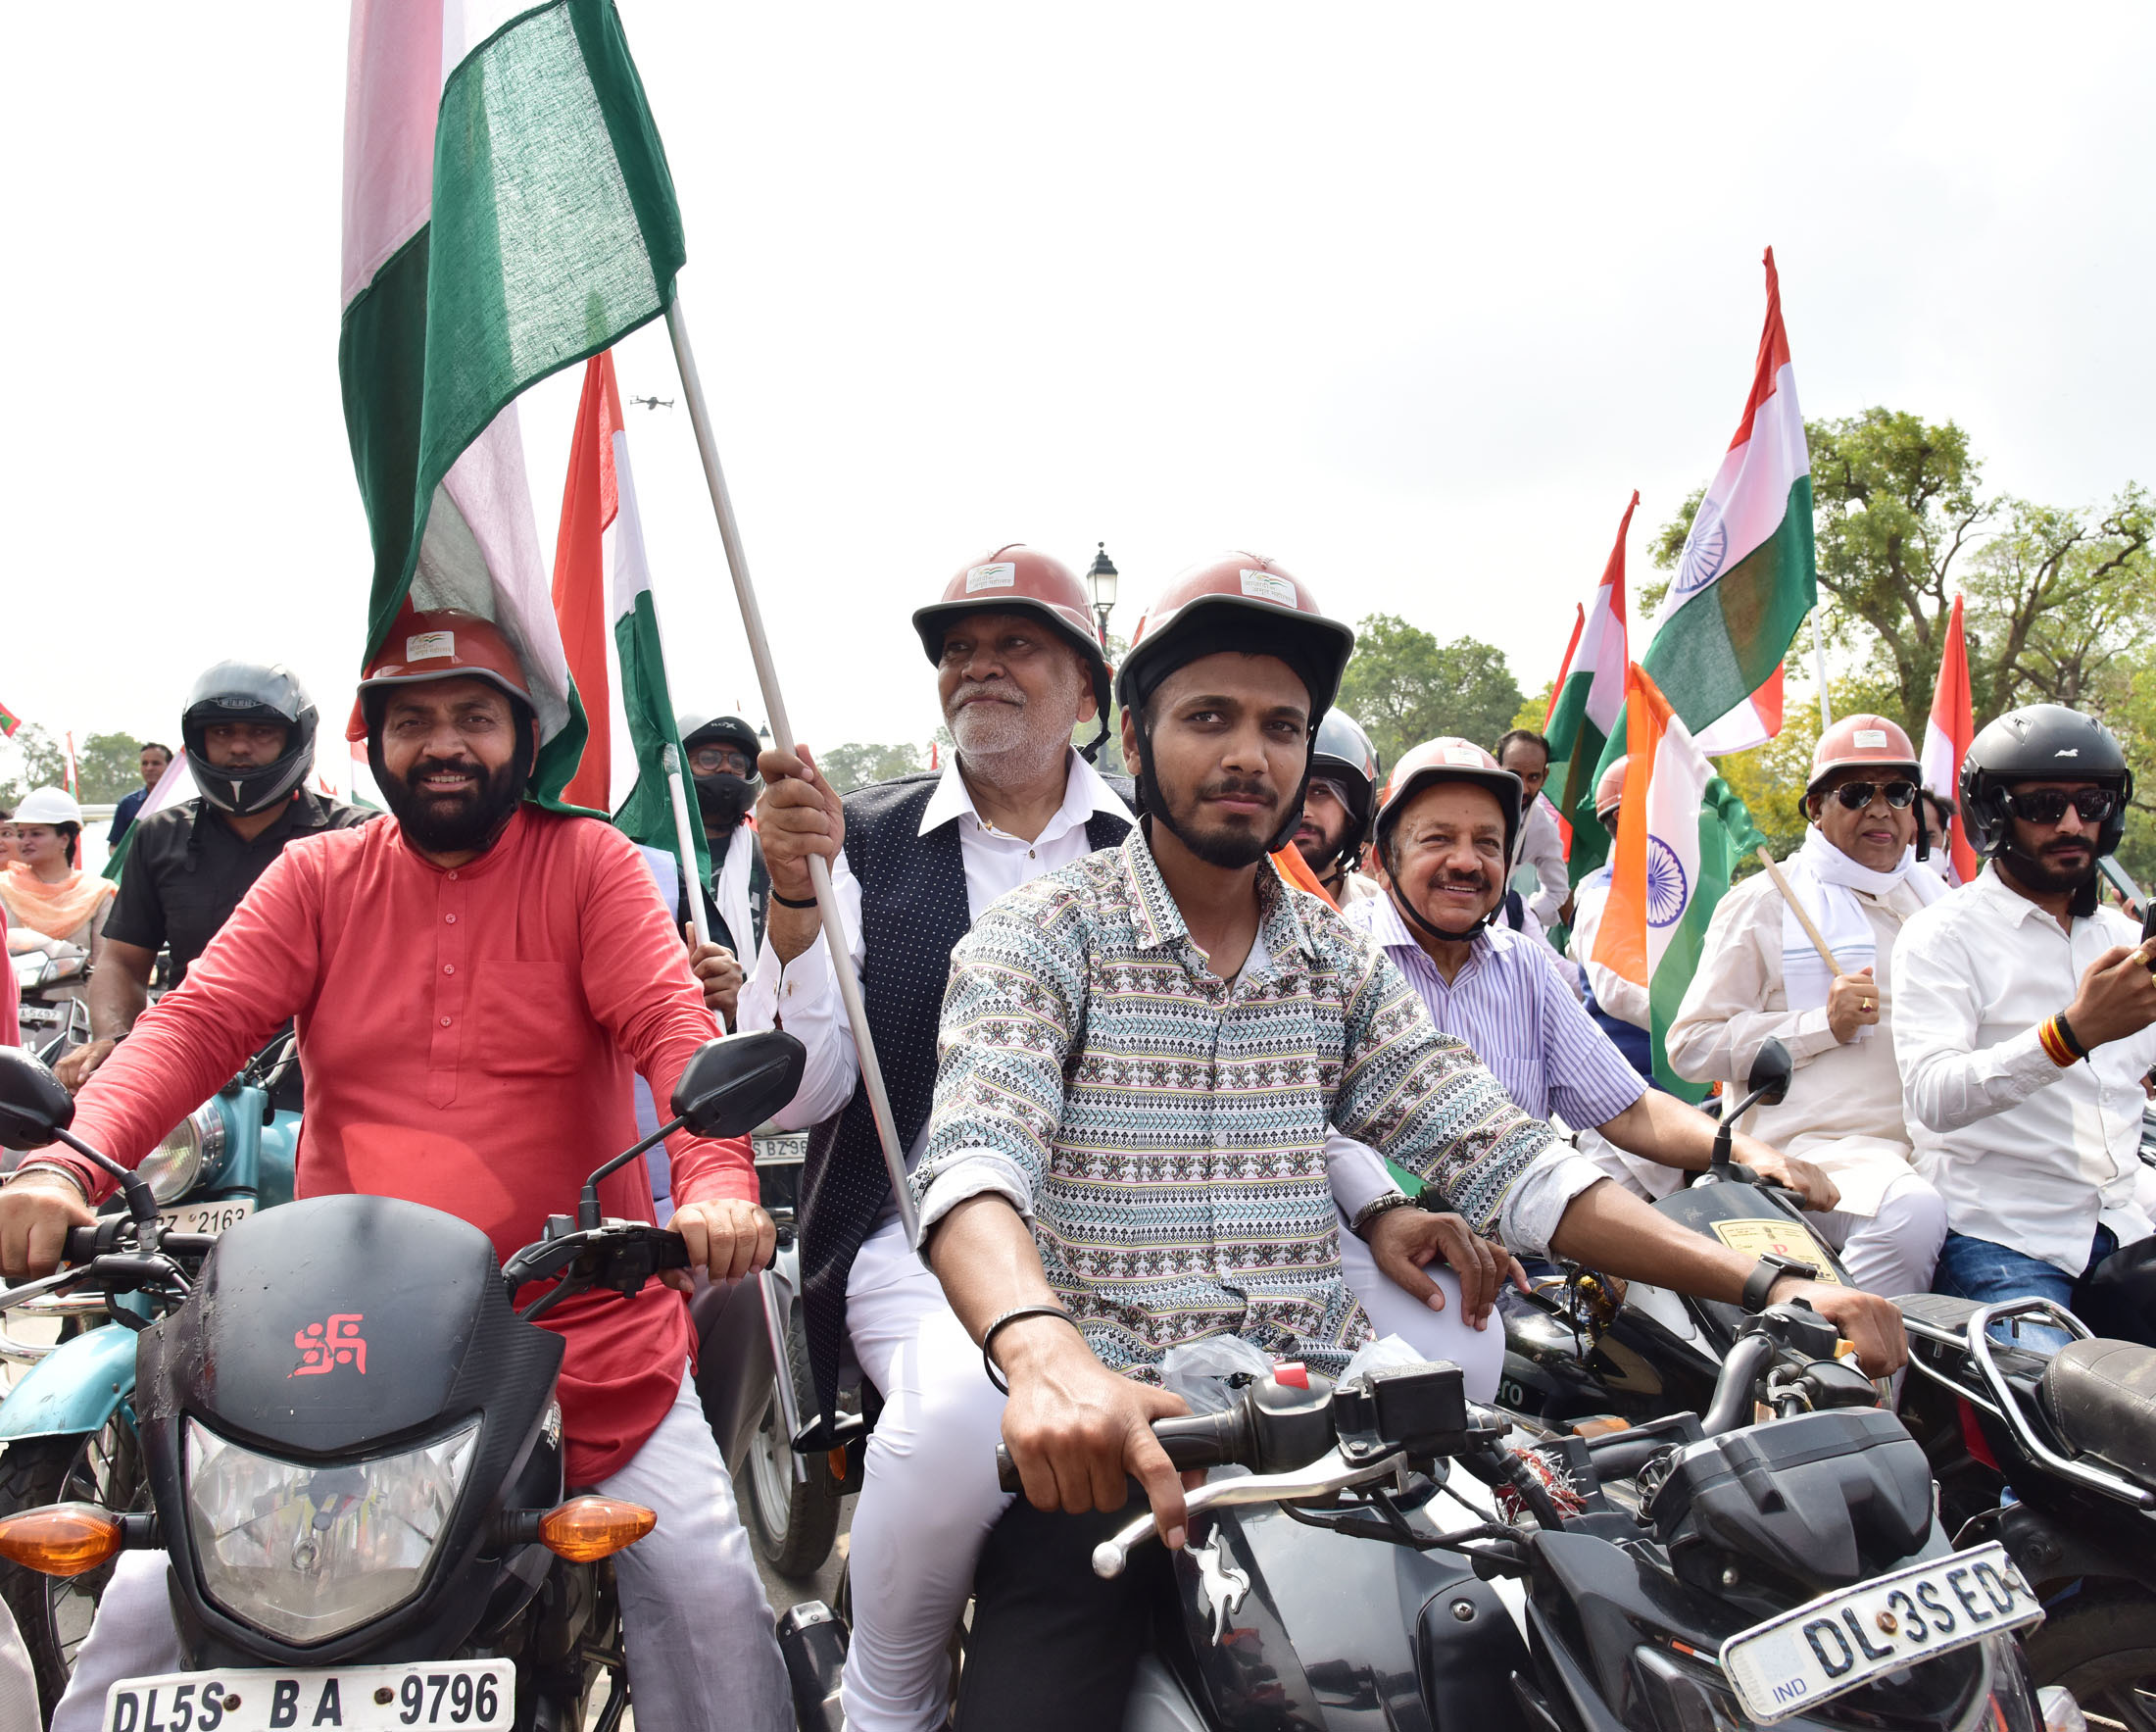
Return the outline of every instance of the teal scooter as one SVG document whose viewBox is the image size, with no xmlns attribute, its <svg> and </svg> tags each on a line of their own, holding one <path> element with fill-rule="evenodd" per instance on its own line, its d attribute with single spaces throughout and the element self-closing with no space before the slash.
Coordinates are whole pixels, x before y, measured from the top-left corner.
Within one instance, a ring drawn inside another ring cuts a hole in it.
<svg viewBox="0 0 2156 1732">
<path fill-rule="evenodd" d="M 0 1514 L 74 1499 L 121 1510 L 150 1507 L 135 1427 L 136 1333 L 153 1318 L 149 1309 L 130 1296 L 34 1301 L 7 1315 L 4 1332 L 34 1316 L 59 1323 L 59 1342 L 25 1342 L 0 1331 L 0 1357 L 28 1366 L 0 1404 Z M 181 1122 L 139 1165 L 168 1223 L 181 1233 L 217 1233 L 259 1211 L 292 1201 L 300 1114 L 275 1108 L 272 1099 L 294 1061 L 294 1041 L 288 1032 L 270 1043 L 233 1080 Z M 43 1717 L 49 1722 L 110 1574 L 111 1565 L 73 1578 L 47 1577 L 0 1562 L 0 1597 L 12 1612 L 32 1659 Z M 117 1197 L 103 1216 L 116 1228 L 126 1216 Z"/>
</svg>

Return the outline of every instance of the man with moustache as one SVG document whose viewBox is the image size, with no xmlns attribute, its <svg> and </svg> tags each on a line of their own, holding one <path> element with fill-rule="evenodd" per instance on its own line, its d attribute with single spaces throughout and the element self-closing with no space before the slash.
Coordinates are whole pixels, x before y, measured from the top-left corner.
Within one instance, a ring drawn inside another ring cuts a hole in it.
<svg viewBox="0 0 2156 1732">
<path fill-rule="evenodd" d="M 1326 894 L 1338 909 L 1382 893 L 1376 881 L 1356 868 L 1369 836 L 1382 767 L 1378 754 L 1360 724 L 1338 709 L 1329 711 L 1319 725 L 1308 787 L 1293 843 Z"/>
<path fill-rule="evenodd" d="M 527 673 L 500 629 L 472 613 L 406 608 L 361 680 L 360 707 L 370 764 L 393 818 L 296 840 L 269 866 L 176 989 L 154 1006 L 80 1094 L 74 1127 L 85 1140 L 131 1165 L 288 1016 L 296 1015 L 308 1103 L 295 1172 L 300 1196 L 352 1192 L 403 1198 L 457 1214 L 487 1232 L 502 1260 L 538 1236 L 597 1163 L 632 1143 L 631 1066 L 664 1099 L 715 1025 L 633 844 L 608 824 L 525 802 L 540 730 Z M 648 1725 L 779 1730 L 793 1722 L 769 1613 L 725 1472 L 689 1377 L 687 1313 L 678 1292 L 652 1285 L 633 1298 L 597 1292 L 569 1298 L 542 1319 L 566 1342 L 558 1386 L 569 1480 L 658 1510 L 657 1530 L 615 1559 L 634 1702 Z M 97 1725 L 114 1680 L 183 1669 L 166 1590 L 164 1554 L 141 1550 L 121 1559 L 53 1723 L 62 1732 Z M 718 1143 L 682 1134 L 670 1140 L 679 1209 L 669 1224 L 714 1281 L 761 1267 L 774 1249 L 745 1139 Z M 0 1191 L 0 1263 L 11 1280 L 51 1268 L 65 1237 L 115 1186 L 99 1167 L 66 1152 L 34 1156 Z M 645 1174 L 631 1166 L 601 1183 L 605 1213 L 651 1221 Z"/>
<path fill-rule="evenodd" d="M 913 1175 L 923 1249 L 986 1367 L 1009 1380 L 1002 1431 L 1025 1489 L 983 1550 L 958 1708 L 958 1727 L 1083 1732 L 1117 1723 L 1157 1595 L 1172 1592 L 1166 1553 L 1145 1548 L 1112 1583 L 1088 1566 L 1136 1477 L 1168 1548 L 1184 1543 L 1184 1491 L 1151 1425 L 1185 1405 L 1158 1385 L 1166 1357 L 1182 1344 L 1229 1335 L 1337 1376 L 1373 1330 L 1342 1272 L 1327 1146 L 1332 1125 L 1425 1178 L 1469 1229 L 1731 1303 L 1801 1298 L 1841 1326 L 1875 1375 L 1892 1372 L 1905 1356 L 1898 1312 L 1871 1295 L 1817 1283 L 1684 1229 L 1574 1158 L 1550 1158 L 1552 1133 L 1520 1112 L 1463 1043 L 1437 1031 L 1393 962 L 1315 897 L 1290 895 L 1273 860 L 1298 820 L 1317 725 L 1335 694 L 1354 638 L 1276 563 L 1240 553 L 1188 569 L 1147 611 L 1119 677 L 1124 758 L 1137 767 L 1145 825 L 1121 844 L 1033 880 L 986 911 L 954 952 L 926 1150 Z"/>
<path fill-rule="evenodd" d="M 1948 1226 L 1934 1290 L 1986 1303 L 2038 1296 L 2071 1306 L 2077 1281 L 2120 1247 L 2147 1239 L 2156 1228 L 2136 1199 L 2145 1076 L 2156 1060 L 2156 942 L 2142 943 L 2132 921 L 2097 901 L 2097 861 L 2119 845 L 2134 781 L 2116 738 L 2098 721 L 2061 706 L 2040 703 L 2010 712 L 1977 734 L 1961 768 L 1961 810 L 1973 847 L 1988 860 L 1977 879 L 1909 918 L 1895 951 L 1894 1049 L 1918 1167 L 1944 1198 Z"/>
<path fill-rule="evenodd" d="M 1110 785 L 1089 761 L 1105 737 L 1111 681 L 1083 584 L 1061 561 L 1013 543 L 962 569 L 913 619 L 956 748 L 947 768 L 859 789 L 839 801 L 804 754 L 763 753 L 758 825 L 773 886 L 764 944 L 741 998 L 740 1027 L 785 1026 L 809 1050 L 802 1091 L 777 1122 L 813 1131 L 803 1179 L 802 1245 L 807 1333 L 820 1405 L 831 1412 L 849 1353 L 883 1397 L 851 1532 L 850 1576 L 855 1617 L 842 1691 L 854 1732 L 921 1732 L 944 1723 L 949 1696 L 947 1643 L 970 1590 L 977 1548 L 1005 1506 L 992 1463 L 1003 1402 L 935 1281 L 904 1239 L 814 903 L 808 855 L 829 859 L 901 1143 L 917 1160 L 926 1136 L 938 1021 L 954 945 L 1001 895 L 1121 839 L 1130 832 L 1129 784 Z M 1374 1287 L 1399 1283 L 1485 1316 L 1496 1294 L 1494 1260 L 1477 1255 L 1467 1294 L 1452 1274 L 1425 1275 L 1452 1220 L 1382 1205 L 1400 1194 L 1377 1160 L 1348 1151 L 1333 1178 L 1344 1210 L 1373 1222 L 1362 1273 Z M 1396 1294 L 1418 1325 L 1439 1314 Z M 1074 730 L 1098 721 L 1086 748 L 1072 747 Z"/>
</svg>

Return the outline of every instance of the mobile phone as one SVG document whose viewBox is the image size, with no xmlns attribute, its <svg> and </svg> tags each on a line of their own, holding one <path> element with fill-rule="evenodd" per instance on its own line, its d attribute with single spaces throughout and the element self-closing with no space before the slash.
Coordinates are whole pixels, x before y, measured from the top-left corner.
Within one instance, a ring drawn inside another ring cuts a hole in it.
<svg viewBox="0 0 2156 1732">
<path fill-rule="evenodd" d="M 2144 943 L 2156 937 L 2156 893 L 2144 898 L 2141 938 Z"/>
</svg>

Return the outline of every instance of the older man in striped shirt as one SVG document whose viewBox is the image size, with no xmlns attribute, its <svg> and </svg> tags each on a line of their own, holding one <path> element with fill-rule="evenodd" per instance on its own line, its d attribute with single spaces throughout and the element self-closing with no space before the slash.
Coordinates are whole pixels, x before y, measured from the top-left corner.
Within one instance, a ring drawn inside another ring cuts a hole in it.
<svg viewBox="0 0 2156 1732">
<path fill-rule="evenodd" d="M 1595 1132 L 1607 1148 L 1587 1147 L 1596 1165 L 1621 1181 L 1639 1176 L 1632 1163 L 1700 1171 L 1711 1158 L 1715 1121 L 1673 1097 L 1650 1089 L 1578 1003 L 1545 949 L 1492 919 L 1505 887 L 1502 873 L 1520 819 L 1522 782 L 1480 748 L 1460 738 L 1440 738 L 1405 754 L 1387 788 L 1375 825 L 1388 893 L 1345 910 L 1346 919 L 1372 935 L 1413 986 L 1439 1029 L 1466 1043 L 1526 1114 L 1544 1120 L 1554 1114 L 1576 1131 Z M 1803 1194 L 1809 1209 L 1832 1209 L 1838 1195 L 1825 1173 L 1753 1138 L 1738 1135 L 1735 1156 L 1764 1175 Z M 1381 1331 L 1390 1319 L 1372 1313 Z"/>
</svg>

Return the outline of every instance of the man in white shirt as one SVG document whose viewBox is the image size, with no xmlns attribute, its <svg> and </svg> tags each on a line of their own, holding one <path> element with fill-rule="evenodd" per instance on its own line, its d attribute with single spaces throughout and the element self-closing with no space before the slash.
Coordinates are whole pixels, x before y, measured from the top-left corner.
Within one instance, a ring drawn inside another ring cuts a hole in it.
<svg viewBox="0 0 2156 1732">
<path fill-rule="evenodd" d="M 1895 1052 L 1919 1167 L 1945 1199 L 1949 1226 L 1934 1289 L 1990 1304 L 2030 1296 L 2071 1305 L 2076 1282 L 2113 1251 L 2156 1231 L 2135 1198 L 2144 1079 L 2156 1058 L 2156 950 L 2122 914 L 2097 904 L 2096 862 L 2119 844 L 2133 781 L 2117 741 L 2099 722 L 2057 705 L 2035 705 L 2009 713 L 1979 733 L 1962 767 L 1962 813 L 1973 846 L 1989 860 L 1976 881 L 1911 918 L 1896 949 Z"/>
<path fill-rule="evenodd" d="M 1795 911 L 1766 872 L 1734 886 L 1715 910 L 1699 964 L 1664 1042 L 1671 1067 L 1690 1082 L 1722 1081 L 1726 1099 L 1737 1098 L 1763 1043 L 1779 1038 L 1797 1066 L 1785 1103 L 1753 1110 L 1752 1133 L 1824 1168 L 1840 1193 L 1837 1208 L 1812 1219 L 1858 1285 L 1887 1298 L 1928 1291 L 1946 1223 L 1944 1203 L 1914 1169 L 1890 1030 L 1894 946 L 1906 922 L 1947 891 L 1913 849 L 1920 765 L 1906 733 L 1887 718 L 1857 714 L 1833 724 L 1816 748 L 1804 802 L 1811 827 L 1782 870 L 1788 890 L 1826 939 L 1838 974 L 1818 953 Z"/>
<path fill-rule="evenodd" d="M 1571 920 L 1573 896 L 1557 812 L 1544 791 L 1549 771 L 1549 746 L 1545 737 L 1530 729 L 1514 728 L 1501 736 L 1493 754 L 1500 767 L 1521 778 L 1527 805 L 1517 851 L 1517 863 L 1534 868 L 1539 886 L 1528 907 L 1544 929 Z"/>
<path fill-rule="evenodd" d="M 808 1048 L 803 1087 L 778 1123 L 813 1130 L 803 1177 L 802 1245 L 805 1320 L 820 1410 L 830 1413 L 849 1354 L 883 1396 L 851 1534 L 852 1636 L 843 1687 L 844 1713 L 855 1732 L 941 1727 L 948 1700 L 947 1642 L 970 1591 L 978 1546 L 1007 1505 L 993 1468 L 1004 1404 L 938 1284 L 904 1238 L 859 1075 L 855 1038 L 840 1002 L 808 877 L 808 855 L 825 855 L 853 944 L 877 1055 L 909 1165 L 922 1154 L 936 1067 L 936 1034 L 954 946 L 989 905 L 1025 882 L 1123 840 L 1135 821 L 1124 796 L 1096 771 L 1088 756 L 1070 744 L 1077 726 L 1108 714 L 1109 672 L 1081 580 L 1050 555 L 1012 544 L 964 569 L 913 619 L 956 747 L 947 770 L 858 789 L 840 802 L 805 757 L 764 752 L 758 824 L 772 888 L 763 945 L 739 1000 L 739 1028 L 785 1027 Z M 1458 1281 L 1448 1270 L 1422 1273 L 1450 1218 L 1375 1203 L 1399 1191 L 1377 1160 L 1342 1152 L 1333 1194 L 1351 1219 L 1366 1217 L 1375 1270 L 1422 1296 L 1435 1287 L 1454 1318 L 1464 1307 Z"/>
</svg>

